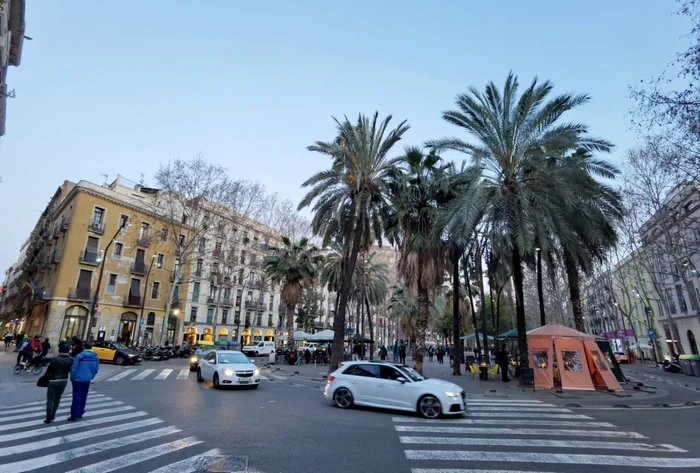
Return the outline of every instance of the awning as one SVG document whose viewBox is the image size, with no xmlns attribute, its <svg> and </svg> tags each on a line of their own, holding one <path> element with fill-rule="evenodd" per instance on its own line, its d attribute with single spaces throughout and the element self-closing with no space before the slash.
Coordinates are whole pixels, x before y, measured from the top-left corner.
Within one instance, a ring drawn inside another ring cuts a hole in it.
<svg viewBox="0 0 700 473">
<path fill-rule="evenodd" d="M 468 335 L 466 335 L 459 338 L 462 340 L 474 340 L 475 338 L 475 334 L 470 334 Z M 487 340 L 492 341 L 494 340 L 494 337 L 489 335 L 487 335 Z M 483 340 L 483 336 L 482 334 L 478 334 L 479 338 L 479 340 Z"/>
<path fill-rule="evenodd" d="M 308 336 L 306 339 L 308 341 L 333 341 L 334 337 L 334 331 L 329 329 L 330 330 L 325 330 Z"/>
<path fill-rule="evenodd" d="M 498 339 L 506 339 L 517 340 L 518 338 L 518 334 L 517 327 L 513 329 L 502 333 L 497 336 Z M 532 326 L 526 325 L 526 332 L 532 330 Z"/>
<path fill-rule="evenodd" d="M 308 340 L 309 334 L 303 331 L 295 331 L 294 334 L 294 339 L 295 341 L 299 341 Z M 285 334 L 278 337 L 278 340 L 285 341 L 287 340 L 288 336 L 289 335 Z M 261 331 L 259 335 L 263 335 Z"/>
</svg>

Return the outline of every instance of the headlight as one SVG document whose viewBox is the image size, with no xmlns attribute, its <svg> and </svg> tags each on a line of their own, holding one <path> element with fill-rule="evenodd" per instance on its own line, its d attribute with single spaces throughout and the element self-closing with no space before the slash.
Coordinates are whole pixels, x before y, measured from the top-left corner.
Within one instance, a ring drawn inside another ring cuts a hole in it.
<svg viewBox="0 0 700 473">
<path fill-rule="evenodd" d="M 230 369 L 225 369 L 223 373 L 227 376 L 232 376 L 234 375 L 234 371 Z"/>
<path fill-rule="evenodd" d="M 191 357 L 190 361 L 193 362 L 193 363 L 198 361 L 198 357 L 196 356 L 192 356 L 194 357 Z"/>
<path fill-rule="evenodd" d="M 461 397 L 459 393 L 455 392 L 445 392 L 444 394 L 449 397 L 454 398 L 459 398 Z"/>
<path fill-rule="evenodd" d="M 255 376 L 256 375 L 259 375 L 260 373 L 260 371 L 257 367 L 254 371 Z"/>
</svg>

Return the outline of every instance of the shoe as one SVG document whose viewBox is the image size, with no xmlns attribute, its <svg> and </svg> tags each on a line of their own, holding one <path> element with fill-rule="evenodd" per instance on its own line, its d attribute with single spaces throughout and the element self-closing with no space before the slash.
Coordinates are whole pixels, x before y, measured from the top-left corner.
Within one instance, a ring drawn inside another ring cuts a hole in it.
<svg viewBox="0 0 700 473">
<path fill-rule="evenodd" d="M 72 416 L 66 419 L 69 422 L 74 422 L 78 420 L 78 418 L 72 417 Z"/>
<path fill-rule="evenodd" d="M 47 424 L 51 423 L 51 419 L 48 419 L 48 418 L 43 421 L 46 425 Z"/>
</svg>

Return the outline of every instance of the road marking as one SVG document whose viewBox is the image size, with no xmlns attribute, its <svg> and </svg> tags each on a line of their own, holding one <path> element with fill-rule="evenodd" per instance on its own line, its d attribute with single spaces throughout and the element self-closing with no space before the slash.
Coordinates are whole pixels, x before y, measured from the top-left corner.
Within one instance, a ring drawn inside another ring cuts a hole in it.
<svg viewBox="0 0 700 473">
<path fill-rule="evenodd" d="M 106 381 L 117 381 L 130 375 L 137 371 L 136 369 L 128 369 L 112 377 L 107 379 Z"/>
<path fill-rule="evenodd" d="M 50 434 L 58 432 L 80 428 L 87 426 L 102 424 L 115 421 L 120 421 L 137 417 L 149 415 L 147 412 L 141 411 L 134 412 L 103 418 L 64 424 L 47 427 L 30 431 L 23 431 L 10 434 L 0 435 L 0 443 L 38 436 L 46 434 Z"/>
<path fill-rule="evenodd" d="M 496 462 L 546 463 L 621 466 L 652 468 L 689 468 L 700 467 L 700 458 L 665 458 L 601 455 L 566 454 L 516 452 L 466 451 L 440 451 L 406 450 L 405 453 L 408 460 L 440 460 L 463 461 Z"/>
<path fill-rule="evenodd" d="M 28 407 L 20 409 L 16 409 L 0 413 L 0 421 L 3 421 L 3 416 L 7 415 L 11 415 L 23 413 L 29 413 L 34 411 L 38 411 L 45 412 L 46 408 L 46 401 L 41 401 L 37 403 L 35 407 Z M 87 400 L 87 404 L 92 404 L 100 402 L 109 401 L 113 400 L 112 398 L 102 395 L 96 396 L 90 395 L 89 399 Z M 62 399 L 66 399 L 67 394 L 63 395 Z M 72 396 L 68 396 L 69 399 Z"/>
<path fill-rule="evenodd" d="M 177 377 L 178 380 L 184 379 L 188 379 L 190 372 L 189 368 L 187 369 L 181 369 Z"/>
<path fill-rule="evenodd" d="M 220 449 L 213 449 L 196 456 L 159 468 L 150 472 L 151 473 L 195 473 L 201 471 L 204 463 L 207 458 L 223 455 Z"/>
<path fill-rule="evenodd" d="M 515 413 L 505 413 L 501 415 L 489 412 L 487 413 L 482 413 L 469 411 L 468 416 L 471 417 L 509 417 L 545 419 L 592 419 L 591 417 L 581 414 L 550 414 L 528 413 L 517 414 Z"/>
<path fill-rule="evenodd" d="M 269 378 L 267 378 L 267 377 L 263 375 L 259 375 L 261 380 L 269 380 Z"/>
<path fill-rule="evenodd" d="M 44 409 L 47 401 L 43 400 L 34 402 L 33 402 L 10 406 L 6 406 L 0 407 L 0 412 L 6 412 L 9 414 L 13 414 L 19 412 L 24 412 L 24 410 L 19 410 L 16 408 L 22 408 L 34 406 L 43 406 Z M 102 394 L 91 393 L 87 403 L 94 399 L 103 398 L 110 400 L 112 399 Z M 63 396 L 70 395 L 72 391 L 65 391 Z"/>
<path fill-rule="evenodd" d="M 173 426 L 163 428 L 137 434 L 97 443 L 60 452 L 39 457 L 35 457 L 22 461 L 0 465 L 0 473 L 20 473 L 45 467 L 55 464 L 98 453 L 113 449 L 119 448 L 144 441 L 177 433 L 183 431 Z"/>
<path fill-rule="evenodd" d="M 511 412 L 548 412 L 555 413 L 553 412 L 564 413 L 569 413 L 573 412 L 569 409 L 563 408 L 552 408 L 526 407 L 522 408 L 518 407 L 482 407 L 477 410 L 482 411 Z"/>
<path fill-rule="evenodd" d="M 638 439 L 649 438 L 641 434 L 634 432 L 622 432 L 590 430 L 540 429 L 500 428 L 488 428 L 476 427 L 472 428 L 462 427 L 444 427 L 422 426 L 410 426 L 396 425 L 395 428 L 397 432 L 423 432 L 442 433 L 465 434 L 498 435 L 532 435 L 555 436 L 605 437 L 612 437 L 632 439 Z"/>
<path fill-rule="evenodd" d="M 538 404 L 526 403 L 514 402 L 506 404 L 502 403 L 480 402 L 466 401 L 466 405 L 469 407 L 477 407 L 481 406 L 488 407 L 526 407 L 530 408 L 535 407 L 539 408 L 542 407 L 558 407 L 553 404 Z"/>
<path fill-rule="evenodd" d="M 144 420 L 118 425 L 62 436 L 55 437 L 43 440 L 4 448 L 0 449 L 0 457 L 16 454 L 22 454 L 30 451 L 39 450 L 95 437 L 145 427 L 164 422 L 157 417 Z"/>
<path fill-rule="evenodd" d="M 493 403 L 505 404 L 514 403 L 524 403 L 536 405 L 543 402 L 539 400 L 530 400 L 520 399 L 522 400 L 514 399 L 503 399 L 481 398 L 473 398 L 467 397 L 466 400 L 467 402 L 478 401 Z"/>
<path fill-rule="evenodd" d="M 4 425 L 0 425 L 0 431 L 4 431 L 11 430 L 43 424 L 43 420 L 33 420 L 31 421 L 23 422 Z M 87 411 L 84 415 L 84 417 L 87 417 L 117 412 L 134 409 L 134 407 L 124 405 L 119 407 L 113 408 L 94 411 Z"/>
<path fill-rule="evenodd" d="M 82 468 L 75 469 L 64 473 L 106 473 L 131 466 L 144 461 L 202 443 L 204 442 L 193 437 L 183 439 L 123 455 L 116 458 L 92 464 Z"/>
<path fill-rule="evenodd" d="M 270 375 L 277 380 L 286 380 L 287 378 L 287 377 L 275 375 Z"/>
<path fill-rule="evenodd" d="M 154 369 L 146 369 L 138 374 L 132 378 L 130 379 L 133 380 L 142 380 L 148 376 L 156 370 Z"/>
<path fill-rule="evenodd" d="M 154 378 L 157 380 L 163 380 L 167 378 L 173 371 L 173 369 L 164 369 L 159 375 Z"/>
<path fill-rule="evenodd" d="M 642 443 L 636 443 L 593 441 L 573 441 L 551 440 L 529 439 L 504 439 L 444 437 L 399 436 L 400 443 L 409 444 L 450 445 L 507 446 L 522 447 L 571 448 L 608 449 L 615 450 L 649 451 L 668 452 L 676 452 L 680 453 L 688 451 L 671 445 L 658 445 Z"/>
<path fill-rule="evenodd" d="M 481 469 L 477 470 L 473 469 L 431 469 L 415 468 L 411 469 L 411 473 L 555 473 L 553 472 L 549 472 L 516 470 L 485 470 Z"/>
<path fill-rule="evenodd" d="M 15 416 L 11 416 L 0 418 L 0 422 L 4 422 L 16 420 L 20 420 L 25 419 L 30 417 L 45 416 L 46 414 L 45 410 L 35 412 L 20 414 Z M 108 407 L 112 406 L 123 405 L 124 402 L 114 401 L 112 402 L 106 402 L 99 404 L 93 404 L 89 406 L 94 409 Z M 57 413 L 64 414 L 69 412 L 70 408 L 68 407 L 57 410 Z"/>
<path fill-rule="evenodd" d="M 409 423 L 438 424 L 456 424 L 479 425 L 497 424 L 550 426 L 581 427 L 610 428 L 615 428 L 616 426 L 610 423 L 604 422 L 583 422 L 571 421 L 549 420 L 525 420 L 503 419 L 423 419 L 415 418 L 413 419 L 404 417 L 402 418 L 393 418 L 395 422 Z"/>
</svg>

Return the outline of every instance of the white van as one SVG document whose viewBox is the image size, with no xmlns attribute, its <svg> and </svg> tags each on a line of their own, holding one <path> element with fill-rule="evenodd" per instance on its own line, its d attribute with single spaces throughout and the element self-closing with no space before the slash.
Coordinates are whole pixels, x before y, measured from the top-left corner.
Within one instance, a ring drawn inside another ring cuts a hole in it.
<svg viewBox="0 0 700 473">
<path fill-rule="evenodd" d="M 275 343 L 271 341 L 261 341 L 245 346 L 242 350 L 243 353 L 249 356 L 266 356 L 275 350 Z"/>
</svg>

